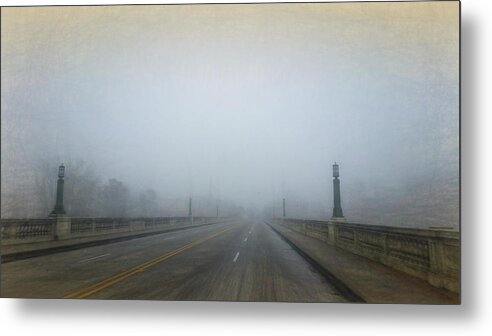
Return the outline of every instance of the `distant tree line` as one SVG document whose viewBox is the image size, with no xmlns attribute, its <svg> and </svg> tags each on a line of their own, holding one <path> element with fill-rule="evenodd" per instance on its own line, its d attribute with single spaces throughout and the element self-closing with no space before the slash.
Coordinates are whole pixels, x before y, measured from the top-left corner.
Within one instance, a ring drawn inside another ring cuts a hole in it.
<svg viewBox="0 0 492 336">
<path fill-rule="evenodd" d="M 68 215 L 72 217 L 114 217 L 137 216 L 158 216 L 159 212 L 157 192 L 151 188 L 137 193 L 131 192 L 124 182 L 111 178 L 103 182 L 92 166 L 81 160 L 65 163 L 66 171 L 64 190 L 64 206 Z M 55 200 L 58 165 L 54 160 L 43 160 L 36 165 L 29 174 L 23 178 L 19 177 L 18 182 L 9 190 L 2 193 L 2 218 L 45 217 L 50 213 L 54 205 Z"/>
<path fill-rule="evenodd" d="M 154 189 L 133 190 L 122 181 L 115 178 L 104 180 L 96 173 L 96 169 L 90 164 L 82 160 L 74 160 L 65 163 L 66 170 L 64 188 L 64 207 L 69 217 L 148 217 L 171 216 L 188 216 L 189 197 L 176 198 L 171 195 L 161 195 Z M 8 188 L 2 188 L 2 197 L 1 218 L 46 218 L 53 209 L 55 203 L 58 165 L 57 160 L 45 159 L 40 161 L 32 167 L 18 172 L 15 180 L 10 180 Z M 217 216 L 217 209 L 220 204 L 220 215 L 238 215 L 242 210 L 232 202 L 220 201 L 207 197 L 193 196 L 193 215 L 198 216 Z"/>
</svg>

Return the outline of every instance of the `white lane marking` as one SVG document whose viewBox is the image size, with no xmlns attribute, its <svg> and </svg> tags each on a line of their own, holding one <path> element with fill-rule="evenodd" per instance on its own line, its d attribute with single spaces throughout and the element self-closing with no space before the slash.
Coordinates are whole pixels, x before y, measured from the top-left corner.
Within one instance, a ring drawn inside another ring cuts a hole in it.
<svg viewBox="0 0 492 336">
<path fill-rule="evenodd" d="M 233 260 L 233 262 L 236 262 L 238 258 L 240 253 L 238 252 L 237 252 Z"/>
<path fill-rule="evenodd" d="M 97 259 L 110 255 L 111 254 L 104 254 L 102 255 L 101 255 L 93 257 L 79 261 L 79 263 L 81 263 Z"/>
<path fill-rule="evenodd" d="M 168 237 L 161 240 L 167 240 L 172 239 L 177 237 L 173 236 L 172 237 Z"/>
<path fill-rule="evenodd" d="M 244 240 L 244 242 L 247 242 L 248 238 L 247 236 Z"/>
</svg>

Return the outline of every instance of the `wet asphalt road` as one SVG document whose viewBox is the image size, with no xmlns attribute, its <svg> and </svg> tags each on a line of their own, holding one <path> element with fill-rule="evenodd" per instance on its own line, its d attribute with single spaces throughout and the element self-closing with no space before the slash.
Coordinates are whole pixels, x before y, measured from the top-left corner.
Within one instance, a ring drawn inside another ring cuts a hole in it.
<svg viewBox="0 0 492 336">
<path fill-rule="evenodd" d="M 307 302 L 347 302 L 345 298 L 286 243 L 264 223 L 242 219 L 188 230 L 172 232 L 126 241 L 7 263 L 1 265 L 1 297 L 114 299 L 256 301 Z"/>
</svg>

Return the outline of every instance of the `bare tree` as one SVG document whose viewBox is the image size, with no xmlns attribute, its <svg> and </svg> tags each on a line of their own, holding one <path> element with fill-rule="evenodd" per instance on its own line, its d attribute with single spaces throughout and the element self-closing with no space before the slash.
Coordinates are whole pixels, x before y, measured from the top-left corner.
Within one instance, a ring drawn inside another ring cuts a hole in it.
<svg viewBox="0 0 492 336">
<path fill-rule="evenodd" d="M 148 189 L 142 192 L 141 192 L 138 198 L 138 215 L 147 216 L 145 217 L 158 216 L 159 211 L 158 204 L 158 196 L 155 190 L 151 189 Z"/>
<path fill-rule="evenodd" d="M 68 214 L 74 217 L 89 217 L 98 215 L 102 188 L 100 179 L 96 174 L 94 168 L 80 159 L 74 162 L 67 164 L 67 174 L 65 180 L 65 207 Z"/>
<path fill-rule="evenodd" d="M 129 198 L 129 192 L 126 186 L 122 182 L 115 179 L 109 179 L 108 183 L 102 187 L 102 202 L 101 204 L 102 208 L 102 212 L 104 216 L 115 217 L 124 217 L 127 215 L 127 211 Z"/>
</svg>

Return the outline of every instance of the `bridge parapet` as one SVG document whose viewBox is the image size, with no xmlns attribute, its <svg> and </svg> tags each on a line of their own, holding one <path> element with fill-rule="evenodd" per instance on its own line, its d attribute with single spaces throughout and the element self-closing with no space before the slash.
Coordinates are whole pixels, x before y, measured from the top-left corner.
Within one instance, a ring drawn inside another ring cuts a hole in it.
<svg viewBox="0 0 492 336">
<path fill-rule="evenodd" d="M 437 287 L 445 288 L 454 292 L 459 292 L 460 284 L 460 251 L 459 232 L 443 229 L 424 229 L 402 228 L 333 221 L 324 221 L 293 219 L 275 219 L 276 222 L 290 229 L 367 258 L 386 265 L 422 279 Z"/>
<path fill-rule="evenodd" d="M 1 219 L 1 230 L 2 244 L 8 244 L 9 241 L 14 240 L 24 241 L 25 240 L 34 242 L 39 241 L 51 240 L 54 234 L 54 224 L 55 222 L 53 218 L 45 218 L 41 219 Z"/>
<path fill-rule="evenodd" d="M 59 239 L 60 240 L 129 232 L 135 232 L 156 231 L 179 226 L 191 225 L 190 217 L 150 217 L 128 218 L 72 218 L 65 216 L 54 216 L 54 217 L 39 219 L 1 219 L 1 239 L 3 245 L 10 245 L 48 241 Z M 222 218 L 212 217 L 193 217 L 193 224 L 197 225 L 220 220 Z"/>
</svg>

